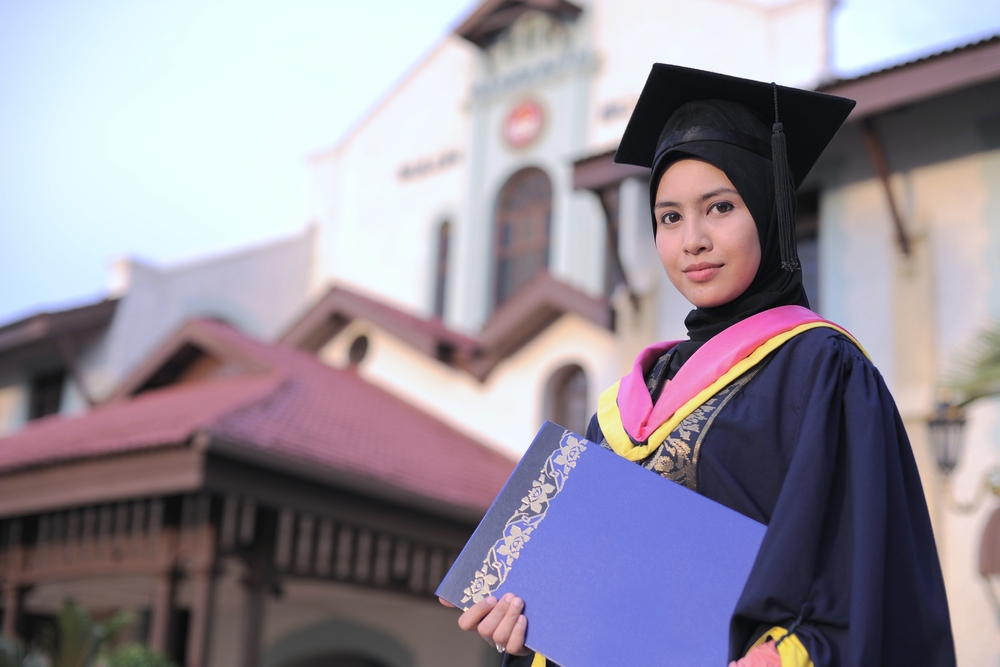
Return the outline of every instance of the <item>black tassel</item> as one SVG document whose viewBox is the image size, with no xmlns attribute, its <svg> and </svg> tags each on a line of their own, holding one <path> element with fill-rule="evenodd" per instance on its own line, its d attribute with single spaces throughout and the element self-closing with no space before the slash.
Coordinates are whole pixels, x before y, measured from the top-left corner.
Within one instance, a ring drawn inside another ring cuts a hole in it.
<svg viewBox="0 0 1000 667">
<path fill-rule="evenodd" d="M 795 192 L 788 165 L 785 136 L 783 130 L 783 125 L 779 122 L 778 111 L 777 86 L 773 83 L 775 118 L 771 139 L 774 186 L 774 200 L 777 217 L 778 235 L 782 266 L 784 270 L 792 272 L 800 268 L 795 239 Z"/>
</svg>

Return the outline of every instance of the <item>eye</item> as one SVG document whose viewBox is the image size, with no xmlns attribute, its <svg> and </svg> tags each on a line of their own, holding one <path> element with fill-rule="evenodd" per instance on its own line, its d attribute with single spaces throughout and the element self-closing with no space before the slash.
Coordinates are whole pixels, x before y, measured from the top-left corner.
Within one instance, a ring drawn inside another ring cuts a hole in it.
<svg viewBox="0 0 1000 667">
<path fill-rule="evenodd" d="M 678 222 L 681 218 L 680 214 L 673 211 L 669 211 L 664 213 L 661 217 L 661 224 L 670 224 Z"/>
<path fill-rule="evenodd" d="M 734 205 L 729 202 L 721 201 L 723 202 L 716 202 L 710 207 L 710 211 L 713 210 L 723 214 L 729 212 L 735 208 Z"/>
</svg>

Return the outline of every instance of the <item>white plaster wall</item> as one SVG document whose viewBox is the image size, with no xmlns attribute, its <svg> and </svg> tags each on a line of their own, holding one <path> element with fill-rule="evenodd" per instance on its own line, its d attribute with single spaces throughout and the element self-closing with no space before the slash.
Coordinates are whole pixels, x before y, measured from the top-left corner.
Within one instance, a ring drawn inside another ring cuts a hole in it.
<svg viewBox="0 0 1000 667">
<path fill-rule="evenodd" d="M 827 28 L 830 10 L 828 0 L 795 0 L 773 3 L 744 0 L 700 0 L 696 2 L 649 2 L 645 0 L 595 0 L 592 6 L 594 44 L 601 66 L 593 81 L 593 103 L 590 110 L 588 145 L 594 149 L 616 145 L 653 63 L 658 62 L 711 70 L 733 75 L 799 86 L 814 84 L 827 70 Z"/>
<path fill-rule="evenodd" d="M 324 279 L 337 278 L 377 292 L 427 315 L 432 312 L 437 243 L 436 230 L 443 219 L 451 220 L 453 231 L 461 215 L 468 156 L 467 151 L 468 123 L 465 101 L 469 80 L 473 47 L 457 37 L 449 36 L 334 150 L 311 159 L 315 192 L 313 199 L 314 217 L 322 224 L 320 274 Z M 437 160 L 449 151 L 456 151 L 459 159 L 454 165 L 407 180 L 399 177 L 402 166 Z"/>
<path fill-rule="evenodd" d="M 319 353 L 327 364 L 340 367 L 346 363 L 346 349 L 355 337 L 363 333 L 369 337 L 368 353 L 359 370 L 362 377 L 392 392 L 465 433 L 509 455 L 519 457 L 527 448 L 542 422 L 544 388 L 552 373 L 566 364 L 578 364 L 587 374 L 589 408 L 595 411 L 598 393 L 619 378 L 614 338 L 611 333 L 575 315 L 565 315 L 522 349 L 499 365 L 483 384 L 465 372 L 445 365 L 415 350 L 407 344 L 362 321 L 355 321 Z"/>
<path fill-rule="evenodd" d="M 936 363 L 943 373 L 953 369 L 965 350 L 974 342 L 978 332 L 990 324 L 992 318 L 1000 314 L 990 312 L 990 291 L 995 288 L 991 270 L 997 261 L 991 255 L 997 248 L 990 238 L 991 234 L 985 214 L 990 195 L 989 188 L 1000 186 L 1000 181 L 990 184 L 984 174 L 985 156 L 981 154 L 916 170 L 912 176 L 912 188 L 917 201 L 917 215 L 925 219 L 933 251 L 936 293 L 935 303 L 938 340 Z M 1000 151 L 992 158 L 1000 163 Z"/>
<path fill-rule="evenodd" d="M 313 253 L 316 232 L 311 228 L 296 236 L 246 250 L 165 268 L 154 267 L 137 260 L 129 260 L 119 265 L 124 292 L 107 335 L 92 347 L 80 351 L 79 362 L 91 393 L 98 399 L 108 396 L 129 371 L 187 319 L 200 316 L 220 318 L 236 326 L 248 335 L 265 340 L 275 339 L 306 307 L 313 288 Z"/>
<path fill-rule="evenodd" d="M 970 513 L 957 512 L 947 501 L 938 508 L 937 540 L 943 568 L 959 667 L 977 667 L 997 664 L 1000 657 L 1000 620 L 988 596 L 985 581 L 978 575 L 978 560 L 980 540 L 987 520 L 997 506 L 995 499 L 988 499 Z M 969 420 L 965 436 L 966 448 L 962 462 L 952 475 L 951 494 L 959 503 L 972 500 L 983 481 L 983 474 L 1000 463 L 997 453 L 995 432 L 998 425 L 998 406 L 996 400 L 974 404 L 968 415 Z"/>
<path fill-rule="evenodd" d="M 880 185 L 874 181 L 866 181 L 823 192 L 820 204 L 821 231 L 819 240 L 821 301 L 825 317 L 843 326 L 853 334 L 865 348 L 893 391 L 894 366 L 892 317 L 893 289 L 892 257 L 896 250 L 892 234 L 892 225 Z"/>
<path fill-rule="evenodd" d="M 660 281 L 660 277 L 665 271 L 656 250 L 649 207 L 649 186 L 647 180 L 635 178 L 628 178 L 621 184 L 619 192 L 619 249 L 622 263 L 632 289 L 638 293 L 645 294 L 655 290 Z"/>
</svg>

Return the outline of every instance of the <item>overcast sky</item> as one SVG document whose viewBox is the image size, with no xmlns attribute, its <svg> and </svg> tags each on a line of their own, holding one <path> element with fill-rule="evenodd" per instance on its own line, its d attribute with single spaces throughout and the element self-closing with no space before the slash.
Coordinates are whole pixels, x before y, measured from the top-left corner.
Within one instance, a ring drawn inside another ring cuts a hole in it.
<svg viewBox="0 0 1000 667">
<path fill-rule="evenodd" d="M 306 156 L 331 146 L 469 11 L 467 0 L 0 0 L 0 323 L 43 309 L 63 307 L 101 297 L 113 259 L 131 255 L 162 265 L 280 237 L 305 226 Z M 833 18 L 833 65 L 843 75 L 855 74 L 1000 32 L 1000 2 L 977 0 L 841 0 Z"/>
</svg>

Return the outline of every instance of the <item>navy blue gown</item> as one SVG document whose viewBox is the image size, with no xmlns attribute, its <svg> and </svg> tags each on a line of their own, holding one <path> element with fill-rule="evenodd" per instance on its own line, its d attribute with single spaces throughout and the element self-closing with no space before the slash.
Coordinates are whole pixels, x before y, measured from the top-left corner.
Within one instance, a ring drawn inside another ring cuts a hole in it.
<svg viewBox="0 0 1000 667">
<path fill-rule="evenodd" d="M 819 327 L 796 336 L 727 389 L 682 433 L 676 431 L 648 461 L 640 463 L 768 526 L 766 537 L 731 622 L 729 654 L 732 660 L 742 657 L 756 639 L 775 626 L 793 628 L 816 667 L 845 666 L 911 667 L 915 665 L 952 666 L 955 660 L 946 595 L 922 486 L 902 421 L 881 375 L 855 344 L 833 329 Z M 595 416 L 585 436 L 594 442 L 605 441 Z M 530 666 L 531 657 L 509 658 L 504 663 L 515 667 Z M 659 379 L 651 376 L 647 385 L 658 395 Z"/>
</svg>

